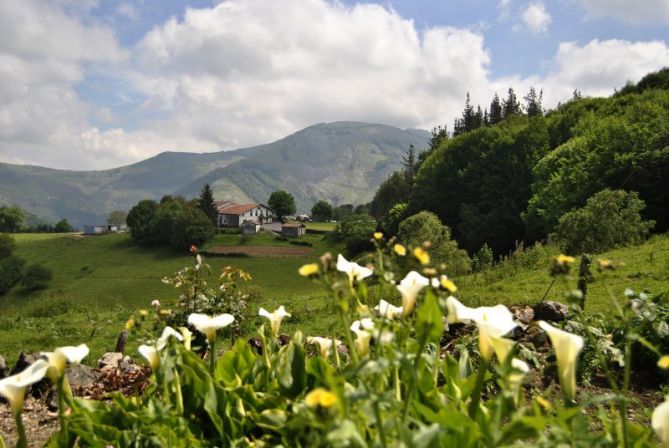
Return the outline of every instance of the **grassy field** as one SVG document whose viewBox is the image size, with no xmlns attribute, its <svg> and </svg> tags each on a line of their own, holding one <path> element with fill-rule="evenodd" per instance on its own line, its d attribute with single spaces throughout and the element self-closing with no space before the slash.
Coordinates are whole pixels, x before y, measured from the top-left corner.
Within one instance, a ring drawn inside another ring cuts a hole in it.
<svg viewBox="0 0 669 448">
<path fill-rule="evenodd" d="M 336 222 L 309 222 L 306 224 L 307 228 L 307 229 L 323 231 L 333 231 L 335 228 L 337 224 Z"/>
<path fill-rule="evenodd" d="M 104 352 L 113 349 L 116 336 L 129 316 L 141 308 L 145 308 L 156 298 L 166 305 L 176 299 L 176 291 L 161 282 L 162 278 L 170 275 L 193 262 L 192 256 L 166 248 L 148 248 L 135 245 L 127 234 L 90 237 L 42 234 L 20 234 L 15 236 L 17 241 L 17 253 L 29 263 L 42 262 L 54 271 L 54 278 L 47 290 L 29 294 L 17 287 L 0 299 L 0 353 L 12 363 L 20 350 L 34 351 L 50 349 L 57 346 L 85 342 L 92 348 L 92 361 Z M 215 274 L 228 264 L 249 271 L 254 279 L 246 285 L 260 293 L 260 300 L 251 304 L 253 313 L 261 306 L 271 309 L 283 304 L 293 315 L 282 328 L 287 333 L 299 329 L 308 334 L 324 334 L 334 319 L 334 306 L 320 286 L 298 275 L 297 270 L 302 264 L 313 261 L 326 251 L 337 253 L 341 248 L 332 245 L 320 235 L 306 235 L 299 240 L 312 244 L 313 253 L 309 256 L 278 258 L 232 257 L 208 257 Z M 458 295 L 464 303 L 471 305 L 503 303 L 536 303 L 541 299 L 551 280 L 548 274 L 551 257 L 559 253 L 555 247 L 544 246 L 520 252 L 494 267 L 483 272 L 455 279 L 459 287 Z M 655 237 L 641 246 L 618 249 L 601 256 L 625 262 L 624 266 L 606 274 L 606 283 L 615 295 L 621 296 L 625 288 L 646 289 L 656 292 L 669 288 L 669 235 Z M 218 245 L 294 246 L 268 233 L 246 238 L 236 235 L 217 235 L 204 249 Z M 603 277 L 593 268 L 595 277 L 589 288 L 587 307 L 588 311 L 607 312 L 612 308 Z M 566 291 L 575 287 L 575 278 L 566 283 L 558 282 L 548 295 L 548 299 L 561 300 Z M 263 322 L 262 318 L 255 318 L 250 325 Z"/>
</svg>

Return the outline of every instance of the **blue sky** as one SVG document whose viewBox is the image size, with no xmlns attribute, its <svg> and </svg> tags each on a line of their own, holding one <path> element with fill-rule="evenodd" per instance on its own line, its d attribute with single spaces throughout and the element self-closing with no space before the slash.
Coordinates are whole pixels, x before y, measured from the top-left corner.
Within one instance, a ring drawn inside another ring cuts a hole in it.
<svg viewBox="0 0 669 448">
<path fill-rule="evenodd" d="M 107 168 L 137 161 L 166 150 L 202 152 L 231 149 L 270 142 L 316 122 L 346 120 L 378 122 L 403 127 L 431 127 L 451 122 L 460 113 L 465 93 L 470 92 L 474 102 L 485 106 L 495 92 L 503 93 L 511 86 L 523 95 L 531 85 L 543 90 L 546 108 L 568 99 L 575 88 L 590 96 L 608 95 L 628 81 L 637 81 L 643 74 L 669 65 L 669 0 L 398 0 L 379 2 L 312 0 L 126 0 L 8 0 L 0 3 L 0 103 L 0 161 L 76 169 Z"/>
</svg>

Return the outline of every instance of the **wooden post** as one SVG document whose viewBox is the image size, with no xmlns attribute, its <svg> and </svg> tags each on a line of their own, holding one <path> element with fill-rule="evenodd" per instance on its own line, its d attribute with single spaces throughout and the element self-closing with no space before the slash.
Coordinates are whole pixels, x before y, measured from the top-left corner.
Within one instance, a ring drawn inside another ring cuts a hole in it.
<svg viewBox="0 0 669 448">
<path fill-rule="evenodd" d="M 123 353 L 124 353 L 125 348 L 128 338 L 128 331 L 126 330 L 122 330 L 119 334 L 114 352 Z"/>
<path fill-rule="evenodd" d="M 587 283 L 592 279 L 592 275 L 589 269 L 591 262 L 591 260 L 589 256 L 585 254 L 582 254 L 579 270 L 577 287 L 581 292 L 582 294 L 580 306 L 583 311 L 585 308 L 585 304 L 587 289 Z"/>
</svg>

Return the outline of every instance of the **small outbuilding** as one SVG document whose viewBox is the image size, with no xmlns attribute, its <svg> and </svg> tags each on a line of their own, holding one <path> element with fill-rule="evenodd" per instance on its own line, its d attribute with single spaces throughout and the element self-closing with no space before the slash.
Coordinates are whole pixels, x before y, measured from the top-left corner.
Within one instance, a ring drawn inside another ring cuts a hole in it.
<svg viewBox="0 0 669 448">
<path fill-rule="evenodd" d="M 254 220 L 245 220 L 241 227 L 242 233 L 247 235 L 259 233 L 261 228 L 261 224 L 258 222 Z"/>
<path fill-rule="evenodd" d="M 105 225 L 85 225 L 84 228 L 84 234 L 89 235 L 95 235 L 102 234 L 107 232 L 107 226 Z"/>
<path fill-rule="evenodd" d="M 300 237 L 306 233 L 306 226 L 301 223 L 287 223 L 282 224 L 281 231 L 281 235 L 289 237 Z"/>
</svg>

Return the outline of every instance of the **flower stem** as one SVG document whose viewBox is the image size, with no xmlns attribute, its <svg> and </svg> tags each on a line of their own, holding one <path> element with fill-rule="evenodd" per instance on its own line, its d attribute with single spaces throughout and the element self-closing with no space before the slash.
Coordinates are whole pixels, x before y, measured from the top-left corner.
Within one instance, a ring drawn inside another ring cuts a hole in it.
<svg viewBox="0 0 669 448">
<path fill-rule="evenodd" d="M 214 376 L 215 364 L 215 356 L 216 336 L 215 336 L 209 341 L 210 347 L 210 366 L 209 364 L 210 369 L 210 373 L 213 377 Z M 266 347 L 263 348 L 266 349 Z"/>
<path fill-rule="evenodd" d="M 382 447 L 386 448 L 387 446 L 384 427 L 380 412 L 378 401 L 377 399 L 373 399 L 373 409 L 379 433 L 380 442 Z"/>
<path fill-rule="evenodd" d="M 475 419 L 479 409 L 481 394 L 485 380 L 485 376 L 488 368 L 488 363 L 485 359 L 481 358 L 481 363 L 478 370 L 475 385 L 471 396 L 471 400 L 469 405 L 468 412 L 470 418 Z"/>
<path fill-rule="evenodd" d="M 412 372 L 411 372 L 409 389 L 405 398 L 404 406 L 402 416 L 402 423 L 404 424 L 406 420 L 408 413 L 409 407 L 415 391 L 416 385 L 416 377 L 423 349 L 427 341 L 427 334 L 423 334 L 419 343 L 418 350 L 415 356 Z"/>
<path fill-rule="evenodd" d="M 21 411 L 19 411 L 14 413 L 17 428 L 18 438 L 16 445 L 16 448 L 27 448 L 27 441 L 25 432 L 25 428 L 23 423 Z"/>
</svg>

